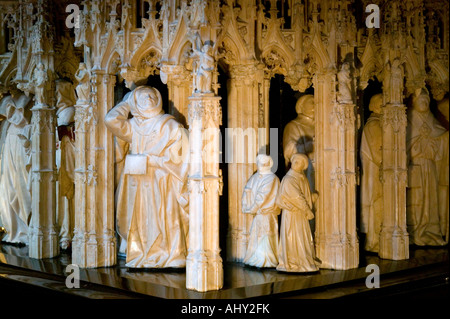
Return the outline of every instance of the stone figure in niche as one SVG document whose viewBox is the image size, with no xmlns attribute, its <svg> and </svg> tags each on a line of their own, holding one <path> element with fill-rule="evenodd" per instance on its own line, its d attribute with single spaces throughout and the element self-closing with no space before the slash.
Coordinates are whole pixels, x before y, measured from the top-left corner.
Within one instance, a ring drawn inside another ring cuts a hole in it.
<svg viewBox="0 0 450 319">
<path fill-rule="evenodd" d="M 202 47 L 200 37 L 197 33 L 195 44 L 193 47 L 193 56 L 198 58 L 197 65 L 195 70 L 194 83 L 195 93 L 208 93 L 212 92 L 212 88 L 213 72 L 215 68 L 215 63 L 213 55 L 213 47 L 209 44 L 204 44 Z"/>
<path fill-rule="evenodd" d="M 8 121 L 8 126 L 2 148 L 0 174 L 0 215 L 1 223 L 7 232 L 2 241 L 13 243 L 19 243 L 28 244 L 28 227 L 31 214 L 31 207 L 30 178 L 29 174 L 31 166 L 31 143 L 30 139 L 31 131 L 31 126 L 29 117 L 26 109 L 31 99 L 23 94 L 16 97 L 8 96 L 1 101 L 4 111 L 4 121 Z"/>
<path fill-rule="evenodd" d="M 407 140 L 408 169 L 407 214 L 408 231 L 410 235 L 410 243 L 421 246 L 426 245 L 440 246 L 445 244 L 444 236 L 448 225 L 448 218 L 440 215 L 440 207 L 447 205 L 447 216 L 448 216 L 448 196 L 445 202 L 439 195 L 439 184 L 441 180 L 444 185 L 446 177 L 448 186 L 448 166 L 445 171 L 442 163 L 449 160 L 445 158 L 448 153 L 448 131 L 437 122 L 429 108 L 430 99 L 426 88 L 414 92 L 412 99 L 412 106 L 408 113 Z"/>
<path fill-rule="evenodd" d="M 291 159 L 291 168 L 282 180 L 280 188 L 277 196 L 276 203 L 282 210 L 278 259 L 279 259 L 279 264 L 276 269 L 280 271 L 293 272 L 313 272 L 319 270 L 320 261 L 315 256 L 314 244 L 309 222 L 314 217 L 313 210 L 313 206 L 318 197 L 317 193 L 311 194 L 308 181 L 304 173 L 308 166 L 308 157 L 303 154 L 294 154 Z"/>
<path fill-rule="evenodd" d="M 344 62 L 341 67 L 341 69 L 338 73 L 337 75 L 338 81 L 338 92 L 339 90 L 338 98 L 339 102 L 348 103 L 352 103 L 351 84 L 350 68 L 350 64 L 348 62 Z"/>
<path fill-rule="evenodd" d="M 89 102 L 90 92 L 90 74 L 88 69 L 87 71 L 86 64 L 84 63 L 79 63 L 79 68 L 75 74 L 75 79 L 79 82 L 76 88 L 77 98 L 78 98 L 77 103 L 80 104 L 85 104 Z"/>
<path fill-rule="evenodd" d="M 307 155 L 309 159 L 309 163 L 306 175 L 310 184 L 310 190 L 314 193 L 315 188 L 314 165 L 313 167 L 314 155 L 314 139 L 315 133 L 314 110 L 314 95 L 304 95 L 298 99 L 296 106 L 297 118 L 289 122 L 286 126 L 283 133 L 283 150 L 286 167 L 288 167 L 292 155 L 299 153 Z"/>
<path fill-rule="evenodd" d="M 256 162 L 258 170 L 255 174 L 250 177 L 244 189 L 242 200 L 242 213 L 255 215 L 252 222 L 247 250 L 244 259 L 244 263 L 256 267 L 276 267 L 278 264 L 278 216 L 280 211 L 275 202 L 280 182 L 277 176 L 270 170 L 273 165 L 273 161 L 271 157 L 263 154 L 257 156 Z"/>
<path fill-rule="evenodd" d="M 46 105 L 45 100 L 45 89 L 48 78 L 47 73 L 43 64 L 39 63 L 34 70 L 33 79 L 32 81 L 35 87 L 35 97 L 36 105 Z"/>
<path fill-rule="evenodd" d="M 372 113 L 363 129 L 360 149 L 360 153 L 362 166 L 361 183 L 361 232 L 366 234 L 365 246 L 365 250 L 374 252 L 378 252 L 379 248 L 379 236 L 381 229 L 383 209 L 383 186 L 380 180 L 380 172 L 382 161 L 382 131 L 380 119 L 383 100 L 383 94 L 376 94 L 370 99 L 369 109 Z"/>
<path fill-rule="evenodd" d="M 122 241 L 126 243 L 126 266 L 132 268 L 162 268 L 167 267 L 176 268 L 185 267 L 187 251 L 187 230 L 188 224 L 187 207 L 188 203 L 185 188 L 187 183 L 189 142 L 185 129 L 170 115 L 163 113 L 161 93 L 153 87 L 141 86 L 133 90 L 125 99 L 108 112 L 105 118 L 106 127 L 118 138 L 124 141 L 129 145 L 116 193 L 117 229 Z M 133 116 L 130 120 L 129 113 Z"/>
<path fill-rule="evenodd" d="M 74 189 L 75 153 L 75 140 L 74 119 L 76 98 L 73 86 L 70 82 L 65 81 L 61 81 L 56 83 L 56 95 L 57 99 L 56 108 L 56 113 L 57 119 L 59 147 L 57 151 L 58 183 L 58 193 L 59 191 L 58 203 L 57 218 L 60 229 L 60 245 L 61 249 L 68 249 L 72 241 L 74 224 Z"/>
</svg>

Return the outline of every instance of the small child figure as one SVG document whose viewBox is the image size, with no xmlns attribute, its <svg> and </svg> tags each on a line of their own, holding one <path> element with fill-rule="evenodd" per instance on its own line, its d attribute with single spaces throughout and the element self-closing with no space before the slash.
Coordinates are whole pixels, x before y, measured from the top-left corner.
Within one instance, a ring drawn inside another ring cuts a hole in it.
<svg viewBox="0 0 450 319">
<path fill-rule="evenodd" d="M 308 157 L 303 154 L 294 154 L 291 158 L 291 168 L 283 179 L 277 197 L 276 203 L 282 210 L 282 214 L 278 254 L 279 264 L 276 269 L 279 271 L 292 272 L 311 272 L 318 271 L 320 262 L 315 256 L 314 244 L 309 223 L 309 221 L 315 217 L 312 211 L 313 203 L 317 200 L 318 194 L 311 194 L 309 184 L 304 172 L 308 165 Z"/>
<path fill-rule="evenodd" d="M 278 263 L 278 217 L 280 211 L 275 202 L 280 182 L 277 176 L 271 170 L 274 162 L 270 156 L 261 154 L 256 159 L 258 171 L 250 177 L 245 187 L 242 199 L 242 209 L 243 213 L 255 215 L 251 226 L 248 246 L 244 260 L 244 263 L 255 267 L 276 267 Z"/>
</svg>

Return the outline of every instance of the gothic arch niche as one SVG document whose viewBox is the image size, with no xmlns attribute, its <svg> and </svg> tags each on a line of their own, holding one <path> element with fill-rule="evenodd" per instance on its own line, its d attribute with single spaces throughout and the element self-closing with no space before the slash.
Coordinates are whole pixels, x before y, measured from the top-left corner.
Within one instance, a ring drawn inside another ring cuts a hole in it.
<svg viewBox="0 0 450 319">
<path fill-rule="evenodd" d="M 271 128 L 278 128 L 278 168 L 276 174 L 281 180 L 289 168 L 285 166 L 285 159 L 283 153 L 283 130 L 289 122 L 297 117 L 295 106 L 297 101 L 302 95 L 309 94 L 314 94 L 314 90 L 311 86 L 303 93 L 293 90 L 289 84 L 285 82 L 283 75 L 277 74 L 270 79 L 269 100 L 269 124 Z M 275 107 L 280 106 L 281 108 Z"/>
<path fill-rule="evenodd" d="M 355 200 L 356 204 L 356 228 L 360 243 L 359 247 L 360 253 L 360 265 L 364 260 L 363 256 L 367 253 L 365 252 L 366 233 L 363 233 L 361 224 L 362 220 L 362 199 L 361 201 L 362 192 L 366 192 L 368 191 L 363 189 L 362 182 L 363 167 L 361 157 L 361 140 L 364 127 L 372 112 L 369 109 L 369 104 L 372 97 L 377 94 L 382 93 L 382 84 L 375 75 L 367 81 L 367 86 L 362 90 L 358 91 L 359 98 L 357 99 L 358 103 L 358 113 L 360 117 L 361 124 L 358 131 L 356 151 L 357 153 L 356 159 L 357 167 L 359 167 L 360 181 L 356 188 L 356 196 Z"/>
</svg>

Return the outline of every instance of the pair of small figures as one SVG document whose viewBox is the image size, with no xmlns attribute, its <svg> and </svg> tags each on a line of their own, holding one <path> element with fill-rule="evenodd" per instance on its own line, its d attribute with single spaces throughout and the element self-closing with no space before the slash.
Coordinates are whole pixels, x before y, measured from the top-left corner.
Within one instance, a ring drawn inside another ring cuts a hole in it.
<svg viewBox="0 0 450 319">
<path fill-rule="evenodd" d="M 268 155 L 259 155 L 256 159 L 258 170 L 247 182 L 242 199 L 242 209 L 243 213 L 255 215 L 251 227 L 247 251 L 243 263 L 259 268 L 274 267 L 279 271 L 292 272 L 311 272 L 318 271 L 320 262 L 315 256 L 314 244 L 309 222 L 314 217 L 313 206 L 318 197 L 317 193 L 311 193 L 308 180 L 304 172 L 308 167 L 309 162 L 307 156 L 303 154 L 294 154 L 291 158 L 291 167 L 280 183 L 279 179 L 271 170 L 274 161 Z M 282 212 L 280 235 L 278 235 L 278 217 L 281 208 Z"/>
</svg>

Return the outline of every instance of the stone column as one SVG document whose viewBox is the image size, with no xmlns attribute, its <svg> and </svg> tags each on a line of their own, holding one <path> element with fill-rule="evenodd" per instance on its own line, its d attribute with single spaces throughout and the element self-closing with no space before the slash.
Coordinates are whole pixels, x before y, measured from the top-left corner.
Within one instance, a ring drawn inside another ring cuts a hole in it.
<svg viewBox="0 0 450 319">
<path fill-rule="evenodd" d="M 351 103 L 347 104 L 336 102 L 336 76 L 334 70 L 330 69 L 316 75 L 314 81 L 315 97 L 315 115 L 316 119 L 315 136 L 315 166 L 316 186 L 319 196 L 316 206 L 316 230 L 315 234 L 316 254 L 322 262 L 321 268 L 338 269 L 342 270 L 356 268 L 359 262 L 359 254 L 356 230 L 356 163 L 355 150 L 356 114 L 355 105 Z"/>
<path fill-rule="evenodd" d="M 56 257 L 59 253 L 58 233 L 56 226 L 56 181 L 57 177 L 55 157 L 55 108 L 47 105 L 37 105 L 32 108 L 32 161 L 31 174 L 32 182 L 31 186 L 32 192 L 32 212 L 29 233 L 30 238 L 29 243 L 29 257 L 39 259 Z"/>
<path fill-rule="evenodd" d="M 220 104 L 220 98 L 212 93 L 195 93 L 189 100 L 190 160 L 190 168 L 188 184 L 189 192 L 189 248 L 186 266 L 186 288 L 200 291 L 217 290 L 223 287 L 223 268 L 219 245 L 219 197 L 221 193 L 222 182 L 219 167 L 219 151 L 220 133 L 219 128 L 222 116 Z"/>
<path fill-rule="evenodd" d="M 229 224 L 227 238 L 227 261 L 243 262 L 247 249 L 249 233 L 253 217 L 249 214 L 242 214 L 241 199 L 245 185 L 256 169 L 255 160 L 260 148 L 266 145 L 268 141 L 268 113 L 266 109 L 267 105 L 265 97 L 268 93 L 263 83 L 264 71 L 256 69 L 253 63 L 248 65 L 235 65 L 231 67 L 230 73 L 231 77 L 228 82 L 228 103 L 227 107 L 228 117 L 225 151 L 225 159 L 228 164 Z"/>
<path fill-rule="evenodd" d="M 406 134 L 407 117 L 406 112 L 406 108 L 403 103 L 403 73 L 402 66 L 397 62 L 393 63 L 385 77 L 383 83 L 383 91 L 386 104 L 382 109 L 381 121 L 382 129 L 382 174 L 381 178 L 383 185 L 383 197 L 384 205 L 379 247 L 379 256 L 385 259 L 400 260 L 409 258 L 409 239 L 407 231 L 406 218 L 406 197 L 407 175 Z"/>
<path fill-rule="evenodd" d="M 32 113 L 31 172 L 32 213 L 29 228 L 29 257 L 38 259 L 56 257 L 59 253 L 59 247 L 56 214 L 56 183 L 57 177 L 55 155 L 56 144 L 55 139 L 55 100 L 54 96 L 55 84 L 53 39 L 54 35 L 51 26 L 52 19 L 48 15 L 48 5 L 45 1 L 39 0 L 36 4 L 36 20 L 29 36 L 30 47 L 36 66 L 28 84 L 34 87 L 35 99 L 36 103 L 32 109 Z"/>
<path fill-rule="evenodd" d="M 77 101 L 75 119 L 76 147 L 75 178 L 75 227 L 72 252 L 72 262 L 84 268 L 111 266 L 116 263 L 116 242 L 114 228 L 114 179 L 113 138 L 104 125 L 103 120 L 108 110 L 113 104 L 113 92 L 115 77 L 104 73 L 100 70 L 93 70 L 91 78 L 91 93 L 90 101 L 84 104 Z"/>
</svg>

